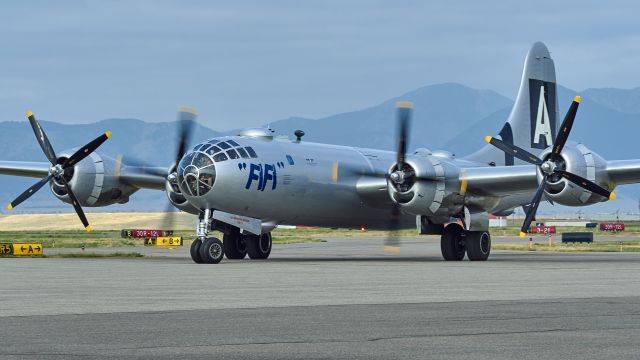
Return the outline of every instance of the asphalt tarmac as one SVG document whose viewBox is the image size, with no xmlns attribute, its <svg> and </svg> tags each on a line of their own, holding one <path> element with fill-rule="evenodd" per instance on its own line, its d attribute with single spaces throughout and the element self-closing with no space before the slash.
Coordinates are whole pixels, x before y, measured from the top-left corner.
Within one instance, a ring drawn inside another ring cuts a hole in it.
<svg viewBox="0 0 640 360">
<path fill-rule="evenodd" d="M 405 239 L 400 256 L 383 254 L 381 239 L 343 238 L 320 243 L 275 246 L 269 261 L 224 261 L 217 265 L 198 265 L 191 262 L 185 248 L 145 250 L 153 257 L 122 259 L 0 259 L 0 359 L 137 358 L 261 359 L 266 358 L 414 359 L 419 358 L 448 359 L 584 359 L 597 358 L 640 359 L 640 253 L 578 253 L 564 254 L 494 252 L 488 262 L 441 262 L 437 241 L 430 239 Z"/>
</svg>

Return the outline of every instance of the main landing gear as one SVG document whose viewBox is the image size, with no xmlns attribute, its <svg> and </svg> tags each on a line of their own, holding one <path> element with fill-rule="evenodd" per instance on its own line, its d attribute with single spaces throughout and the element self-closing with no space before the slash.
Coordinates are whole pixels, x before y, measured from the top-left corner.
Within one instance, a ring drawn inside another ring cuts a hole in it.
<svg viewBox="0 0 640 360">
<path fill-rule="evenodd" d="M 215 227 L 224 233 L 223 242 L 215 237 L 208 237 L 208 233 L 212 226 L 210 210 L 205 210 L 201 216 L 197 229 L 198 237 L 191 243 L 190 253 L 192 260 L 196 263 L 217 264 L 225 257 L 236 260 L 243 259 L 248 255 L 251 260 L 260 260 L 267 259 L 271 253 L 272 245 L 272 237 L 270 233 L 266 233 L 261 235 L 245 234 L 243 235 L 237 227 L 227 226 Z"/>
<path fill-rule="evenodd" d="M 472 261 L 486 261 L 490 254 L 491 244 L 491 238 L 488 231 L 469 231 L 465 230 L 458 224 L 453 223 L 445 227 L 441 239 L 441 250 L 444 260 L 449 261 L 459 261 L 463 259 L 466 251 L 468 259 Z"/>
</svg>

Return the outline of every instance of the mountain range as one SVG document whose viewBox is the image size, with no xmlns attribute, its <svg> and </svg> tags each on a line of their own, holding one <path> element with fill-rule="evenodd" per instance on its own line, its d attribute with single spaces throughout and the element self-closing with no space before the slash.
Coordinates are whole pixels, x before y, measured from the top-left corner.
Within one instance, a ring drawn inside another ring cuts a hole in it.
<svg viewBox="0 0 640 360">
<path fill-rule="evenodd" d="M 446 83 L 422 87 L 367 108 L 317 119 L 296 117 L 266 122 L 277 134 L 292 137 L 297 128 L 307 132 L 303 140 L 392 150 L 395 146 L 395 102 L 399 100 L 413 101 L 414 107 L 410 148 L 446 149 L 460 156 L 468 154 L 484 145 L 484 137 L 498 132 L 508 117 L 513 100 L 490 90 L 474 89 L 457 83 Z M 572 140 L 581 142 L 607 159 L 640 158 L 640 152 L 635 146 L 640 129 L 640 87 L 633 89 L 602 88 L 585 90 L 579 93 L 583 98 L 571 136 Z M 145 122 L 135 119 L 109 119 L 87 124 L 64 124 L 47 121 L 40 121 L 55 149 L 66 149 L 82 145 L 106 130 L 112 130 L 114 135 L 100 148 L 100 152 L 114 157 L 118 154 L 133 155 L 138 159 L 154 165 L 167 166 L 171 163 L 175 150 L 178 125 L 174 122 Z M 0 151 L 2 160 L 46 161 L 26 121 L 0 121 Z M 109 211 L 135 211 L 164 210 L 167 203 L 163 193 L 148 191 L 142 191 L 133 196 L 129 204 L 112 206 Z M 620 200 L 596 205 L 583 211 L 612 212 L 618 209 L 637 212 L 640 185 L 619 188 Z M 20 207 L 22 212 L 71 210 L 70 206 L 61 203 L 46 191 L 42 191 Z M 0 175 L 0 201 L 8 202 L 36 180 Z M 558 85 L 560 116 L 563 117 L 576 91 Z M 219 132 L 198 124 L 194 132 L 194 142 L 220 135 L 238 133 L 234 131 Z M 546 205 L 541 211 L 559 211 Z"/>
</svg>

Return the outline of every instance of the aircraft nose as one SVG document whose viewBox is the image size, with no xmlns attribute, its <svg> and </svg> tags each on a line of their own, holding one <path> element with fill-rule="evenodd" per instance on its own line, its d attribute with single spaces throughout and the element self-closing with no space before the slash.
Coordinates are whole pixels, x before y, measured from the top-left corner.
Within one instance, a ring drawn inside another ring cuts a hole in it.
<svg viewBox="0 0 640 360">
<path fill-rule="evenodd" d="M 188 196 L 195 197 L 203 196 L 209 192 L 213 186 L 216 178 L 216 171 L 213 159 L 206 153 L 198 151 L 194 151 L 185 155 L 180 162 L 177 169 L 178 179 L 178 184 L 182 193 Z"/>
</svg>

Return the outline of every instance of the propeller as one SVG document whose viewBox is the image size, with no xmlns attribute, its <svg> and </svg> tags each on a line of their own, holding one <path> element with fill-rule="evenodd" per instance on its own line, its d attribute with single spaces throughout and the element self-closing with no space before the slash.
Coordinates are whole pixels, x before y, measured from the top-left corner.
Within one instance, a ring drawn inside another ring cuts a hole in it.
<svg viewBox="0 0 640 360">
<path fill-rule="evenodd" d="M 522 149 L 515 145 L 506 143 L 499 139 L 489 136 L 485 138 L 486 141 L 501 150 L 523 161 L 538 166 L 542 173 L 543 177 L 526 212 L 525 220 L 521 229 L 520 236 L 521 238 L 525 237 L 528 230 L 543 196 L 547 181 L 552 176 L 556 175 L 564 178 L 579 186 L 584 189 L 592 192 L 612 200 L 615 199 L 615 194 L 603 188 L 597 184 L 580 176 L 561 169 L 558 164 L 561 159 L 561 153 L 567 141 L 573 125 L 581 99 L 580 96 L 576 96 L 573 101 L 563 121 L 557 136 L 551 153 L 547 160 L 543 160 L 536 156 Z"/>
<path fill-rule="evenodd" d="M 398 143 L 396 161 L 396 170 L 388 174 L 384 174 L 388 181 L 393 182 L 397 187 L 417 177 L 415 173 L 407 168 L 405 161 L 408 143 L 408 136 L 410 129 L 413 104 L 410 102 L 403 101 L 396 104 L 397 124 L 397 137 Z M 397 232 L 400 229 L 402 212 L 399 203 L 394 199 L 388 226 L 389 232 L 384 243 L 384 251 L 388 253 L 399 253 L 400 249 L 400 241 Z"/>
<path fill-rule="evenodd" d="M 90 142 L 78 150 L 63 162 L 60 162 L 46 134 L 31 111 L 27 111 L 27 116 L 37 140 L 45 155 L 51 164 L 49 175 L 45 177 L 29 188 L 21 194 L 6 207 L 11 210 L 33 195 L 52 179 L 57 180 L 63 184 L 71 200 L 73 207 L 84 226 L 87 231 L 92 231 L 89 223 L 76 197 L 64 176 L 66 171 L 85 158 L 94 151 L 111 136 L 111 132 L 107 131 Z"/>
<path fill-rule="evenodd" d="M 170 171 L 170 173 L 166 175 L 167 180 L 174 191 L 179 191 L 177 172 L 179 164 L 185 154 L 190 143 L 194 127 L 196 123 L 197 111 L 195 108 L 187 107 L 181 107 L 178 112 L 178 143 L 176 151 L 175 164 Z M 170 202 L 167 207 L 165 219 L 163 221 L 163 227 L 169 230 L 172 230 L 175 222 L 175 214 L 173 205 Z"/>
</svg>

